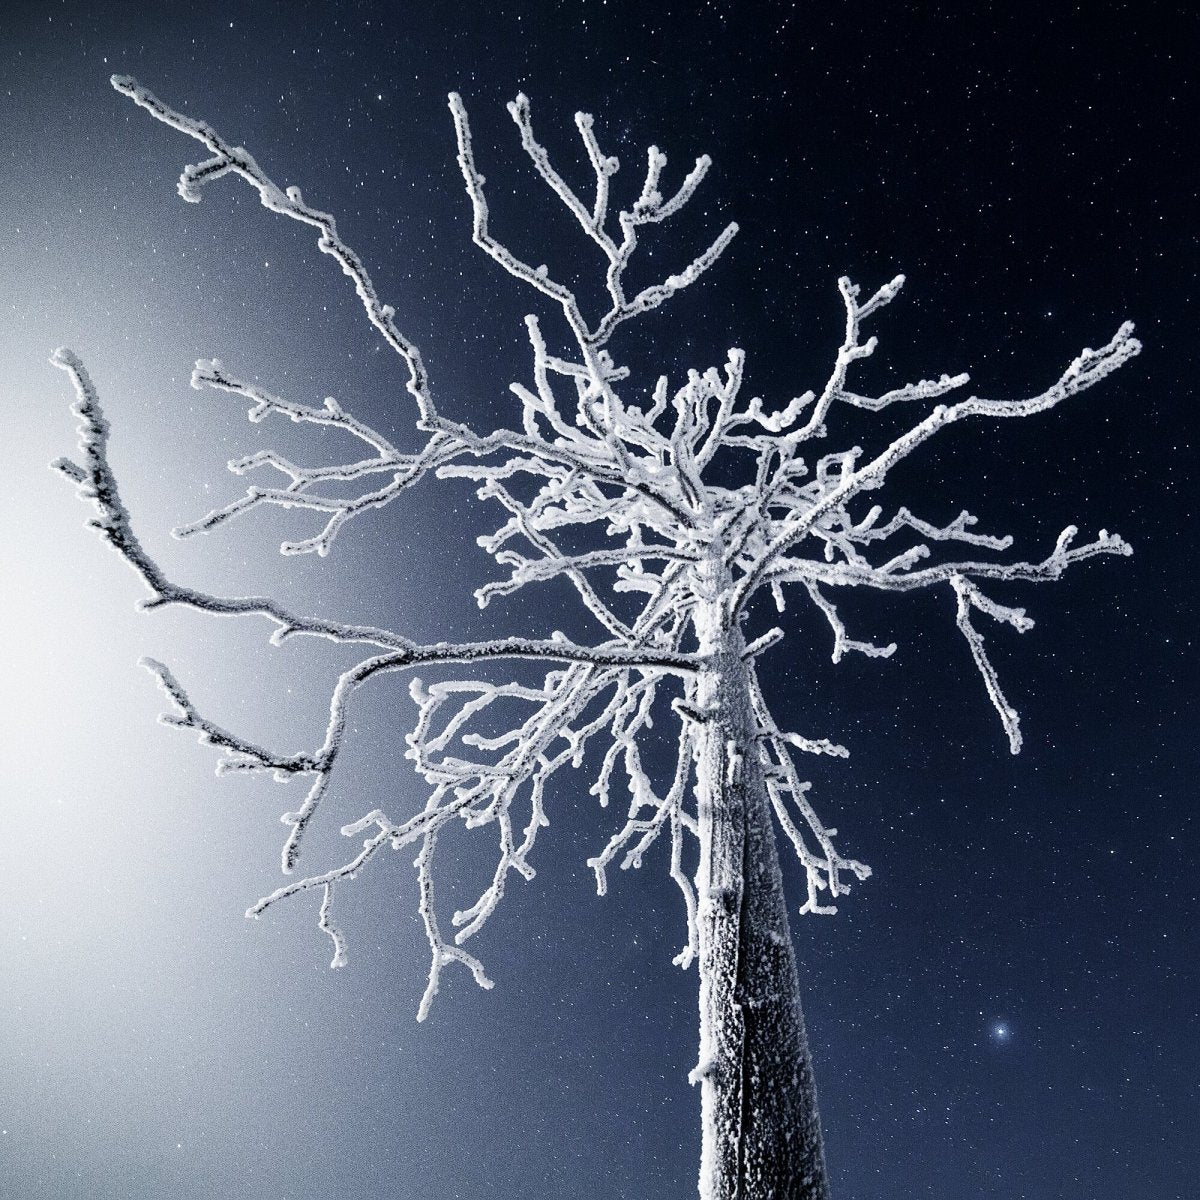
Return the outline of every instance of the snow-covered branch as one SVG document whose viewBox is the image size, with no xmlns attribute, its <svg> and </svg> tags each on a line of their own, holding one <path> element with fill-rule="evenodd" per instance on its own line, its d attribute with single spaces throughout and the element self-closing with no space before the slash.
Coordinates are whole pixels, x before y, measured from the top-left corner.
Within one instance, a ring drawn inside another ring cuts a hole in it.
<svg viewBox="0 0 1200 1200">
<path fill-rule="evenodd" d="M 971 416 L 1020 417 L 1038 414 L 1100 381 L 1140 352 L 1141 344 L 1132 336 L 1133 326 L 1126 321 L 1110 342 L 1098 350 L 1087 348 L 1069 364 L 1058 380 L 1043 392 L 1024 400 L 996 401 L 973 396 L 952 406 L 938 405 L 926 418 L 892 441 L 890 445 L 860 468 L 852 464 L 861 453 L 860 447 L 846 453 L 846 466 L 814 495 L 799 492 L 806 503 L 795 505 L 754 561 L 739 584 L 734 606 L 739 611 L 777 561 L 829 516 L 842 516 L 845 504 L 864 491 L 881 488 L 890 470 L 936 433 L 947 426 Z"/>
<path fill-rule="evenodd" d="M 808 798 L 811 783 L 799 779 L 789 747 L 811 754 L 847 757 L 849 752 L 842 746 L 825 739 L 814 739 L 780 730 L 769 712 L 759 684 L 753 679 L 750 697 L 758 730 L 759 752 L 763 762 L 767 788 L 777 820 L 805 870 L 808 896 L 800 909 L 801 914 L 833 915 L 837 906 L 819 904 L 818 893 L 827 890 L 831 900 L 849 892 L 850 886 L 843 876 L 847 871 L 861 881 L 870 877 L 871 871 L 865 864 L 843 857 L 833 845 L 838 830 L 823 825 Z M 817 848 L 810 847 L 810 838 Z"/>
<path fill-rule="evenodd" d="M 209 531 L 229 519 L 262 506 L 307 509 L 330 516 L 319 534 L 298 542 L 286 542 L 280 547 L 283 554 L 315 553 L 324 557 L 346 521 L 371 508 L 380 508 L 462 451 L 459 441 L 443 430 L 432 435 L 420 453 L 408 455 L 400 453 L 387 439 L 348 412 L 330 396 L 319 409 L 280 398 L 231 374 L 219 360 L 200 360 L 192 372 L 192 386 L 198 389 L 204 385 L 250 400 L 249 419 L 258 423 L 274 412 L 296 423 L 341 430 L 364 442 L 374 452 L 370 457 L 332 466 L 300 467 L 273 450 L 266 450 L 229 462 L 229 470 L 241 476 L 267 467 L 288 478 L 285 487 L 251 486 L 241 498 L 212 511 L 198 520 L 172 531 L 178 538 Z M 343 498 L 312 490 L 332 484 L 360 481 L 374 476 L 390 476 L 386 483 L 370 491 Z"/>
<path fill-rule="evenodd" d="M 388 630 L 297 615 L 269 597 L 221 597 L 173 583 L 137 540 L 107 456 L 108 428 L 95 388 L 83 364 L 69 349 L 59 348 L 51 361 L 72 376 L 78 398 L 74 410 L 81 420 L 79 430 L 84 466 L 64 458 L 52 465 L 77 484 L 81 495 L 95 504 L 100 516 L 91 522 L 143 580 L 153 595 L 142 606 L 149 609 L 177 603 L 216 615 L 261 615 L 277 625 L 270 639 L 274 645 L 291 636 L 310 635 L 340 642 L 369 643 L 393 651 L 398 665 L 415 666 L 426 663 L 468 662 L 498 659 L 525 659 L 588 663 L 599 666 L 651 667 L 688 674 L 698 669 L 699 661 L 695 655 L 613 643 L 591 646 L 576 644 L 559 633 L 544 639 L 513 637 L 480 642 L 441 642 L 425 645 Z"/>
<path fill-rule="evenodd" d="M 417 403 L 422 421 L 433 421 L 437 416 L 420 352 L 394 325 L 395 308 L 380 301 L 373 282 L 359 256 L 339 237 L 334 216 L 307 205 L 298 187 L 278 188 L 244 147 L 229 145 L 211 126 L 173 110 L 130 76 L 112 75 L 112 86 L 165 124 L 201 142 L 212 157 L 184 168 L 177 185 L 178 194 L 187 202 L 199 203 L 202 186 L 231 173 L 243 179 L 255 189 L 264 207 L 318 230 L 318 249 L 334 258 L 353 284 L 367 316 L 389 346 L 402 358 L 410 372 L 406 387 Z"/>
<path fill-rule="evenodd" d="M 507 107 L 520 132 L 522 145 L 539 174 L 608 259 L 606 282 L 612 307 L 590 326 L 570 289 L 550 278 L 546 265 L 530 266 L 491 235 L 484 177 L 475 164 L 469 121 L 460 95 L 451 93 L 450 104 L 458 140 L 460 167 L 473 205 L 473 240 L 510 274 L 559 303 L 578 344 L 589 377 L 601 392 L 613 376 L 610 362 L 599 353 L 621 322 L 653 309 L 696 280 L 713 265 L 737 232 L 737 223 L 729 223 L 708 248 L 681 271 L 627 299 L 623 284 L 624 273 L 638 244 L 638 227 L 666 220 L 689 201 L 712 164 L 707 156 L 700 157 L 673 197 L 665 200 L 658 187 L 667 158 L 656 146 L 649 147 L 647 174 L 637 202 L 617 216 L 622 239 L 618 242 L 606 229 L 610 178 L 619 170 L 619 159 L 601 153 L 594 133 L 594 117 L 578 112 L 575 119 L 596 176 L 596 198 L 590 210 L 551 164 L 548 154 L 533 135 L 530 100 L 522 93 Z"/>
<path fill-rule="evenodd" d="M 252 423 L 279 416 L 313 431 L 344 434 L 354 448 L 334 462 L 311 466 L 264 447 L 228 464 L 254 481 L 245 493 L 175 531 L 179 537 L 209 531 L 268 507 L 305 510 L 315 532 L 281 546 L 284 554 L 328 553 L 347 523 L 427 481 L 467 478 L 503 515 L 477 543 L 503 570 L 475 590 L 479 604 L 564 579 L 603 631 L 594 641 L 574 641 L 553 630 L 481 641 L 420 643 L 396 632 L 293 613 L 271 597 L 223 597 L 174 583 L 137 540 L 108 458 L 109 427 L 83 363 L 66 348 L 52 358 L 74 381 L 82 460 L 55 463 L 99 512 L 92 523 L 150 589 L 146 608 L 180 604 L 217 616 L 262 616 L 274 625 L 273 643 L 300 634 L 365 647 L 366 656 L 335 680 L 322 743 L 310 751 L 280 754 L 205 717 L 167 666 L 146 660 L 174 708 L 165 719 L 220 751 L 219 769 L 310 779 L 304 803 L 285 815 L 284 872 L 291 872 L 333 780 L 354 695 L 370 679 L 423 664 L 482 663 L 484 677 L 410 681 L 417 712 L 406 752 L 429 792 L 422 808 L 394 818 L 377 808 L 341 829 L 356 845 L 340 864 L 288 881 L 253 904 L 250 916 L 304 892 L 320 893 L 319 928 L 332 940 L 334 967 L 346 960 L 346 940 L 334 919 L 335 895 L 383 849 L 412 849 L 431 968 L 418 1016 L 425 1018 L 447 965 L 457 961 L 490 988 L 480 960 L 462 947 L 497 911 L 513 873 L 528 880 L 552 782 L 564 767 L 589 773 L 591 795 L 624 815 L 588 863 L 603 894 L 611 867 L 638 868 L 662 838 L 669 874 L 683 895 L 688 939 L 676 962 L 704 961 L 703 928 L 713 917 L 713 896 L 698 885 L 714 848 L 703 845 L 698 869 L 688 842 L 710 819 L 744 765 L 807 874 L 806 913 L 825 913 L 869 868 L 841 853 L 813 808 L 792 752 L 843 757 L 841 744 L 781 730 L 767 710 L 755 671 L 783 634 L 778 628 L 743 641 L 739 623 L 764 587 L 781 610 L 797 584 L 832 630 L 834 662 L 851 652 L 887 659 L 897 648 L 852 637 L 830 596 L 846 586 L 897 592 L 942 585 L 954 592 L 957 622 L 1015 752 L 1020 748 L 1019 718 L 1003 692 L 973 617 L 976 612 L 1025 631 L 1033 621 L 981 591 L 988 583 L 1047 583 L 1087 557 L 1131 553 L 1122 538 L 1105 532 L 1077 546 L 1072 525 L 1042 560 L 1004 559 L 1013 539 L 979 532 L 969 511 L 929 520 L 902 506 L 884 520 L 884 505 L 860 508 L 862 495 L 882 489 L 891 470 L 941 430 L 968 417 L 1024 417 L 1046 411 L 1104 378 L 1141 350 L 1128 323 L 1100 350 L 1085 349 L 1043 392 L 1020 400 L 943 399 L 970 382 L 965 372 L 899 383 L 872 395 L 850 380 L 856 365 L 878 349 L 863 326 L 896 298 L 906 280 L 899 274 L 865 299 L 847 277 L 837 280 L 845 330 L 824 383 L 775 406 L 748 394 L 746 354 L 732 347 L 719 367 L 675 364 L 651 380 L 635 381 L 611 348 L 625 322 L 653 311 L 712 269 L 738 230 L 731 222 L 680 270 L 631 294 L 624 282 L 644 227 L 668 220 L 692 199 L 712 164 L 702 155 L 673 190 L 664 187 L 667 156 L 651 145 L 640 190 L 621 207 L 616 197 L 617 158 L 604 152 L 593 116 L 577 112 L 575 122 L 592 180 L 587 196 L 575 189 L 534 134 L 530 101 L 520 94 L 509 106 L 524 154 L 596 251 L 607 308 L 586 313 L 571 288 L 497 240 L 462 98 L 449 101 L 475 245 L 562 314 L 568 337 L 548 338 L 537 315 L 525 317 L 531 374 L 506 386 L 515 426 L 480 431 L 439 411 L 419 349 L 397 327 L 360 256 L 342 239 L 333 216 L 307 204 L 298 188 L 277 186 L 248 151 L 168 106 L 131 78 L 115 75 L 113 86 L 164 124 L 203 144 L 208 157 L 183 169 L 178 193 L 195 203 L 206 185 L 228 174 L 252 186 L 265 208 L 315 230 L 318 246 L 349 277 L 368 320 L 405 365 L 421 446 L 405 452 L 332 397 L 315 406 L 284 398 L 238 377 L 215 358 L 197 362 L 191 383 L 245 400 Z M 452 829 L 487 830 L 495 840 L 495 867 L 474 902 L 452 914 L 444 935 L 435 888 L 438 843 Z M 929 407 L 881 450 L 827 447 L 838 414 Z M 541 683 L 489 678 L 499 663 L 517 659 L 544 665 Z M 750 716 L 742 727 L 709 702 L 720 695 Z M 538 606 L 525 604 L 521 619 L 537 622 Z M 650 732 L 672 721 L 673 739 Z"/>
</svg>

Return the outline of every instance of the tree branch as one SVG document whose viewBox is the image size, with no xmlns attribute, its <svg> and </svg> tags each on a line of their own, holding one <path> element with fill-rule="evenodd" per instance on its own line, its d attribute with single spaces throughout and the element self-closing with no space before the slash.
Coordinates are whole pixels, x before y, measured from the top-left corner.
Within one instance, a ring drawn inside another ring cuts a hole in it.
<svg viewBox="0 0 1200 1200">
<path fill-rule="evenodd" d="M 318 230 L 318 249 L 334 258 L 352 282 L 369 320 L 392 349 L 404 360 L 410 374 L 405 387 L 416 401 L 422 422 L 436 422 L 437 414 L 420 351 L 394 326 L 394 308 L 381 302 L 366 268 L 355 252 L 340 239 L 333 216 L 305 204 L 297 186 L 282 190 L 269 179 L 246 148 L 228 145 L 206 122 L 194 120 L 170 108 L 130 76 L 112 75 L 112 86 L 165 124 L 201 142 L 214 157 L 183 169 L 177 188 L 182 199 L 196 204 L 200 199 L 200 186 L 231 172 L 248 182 L 257 192 L 264 207 Z"/>
</svg>

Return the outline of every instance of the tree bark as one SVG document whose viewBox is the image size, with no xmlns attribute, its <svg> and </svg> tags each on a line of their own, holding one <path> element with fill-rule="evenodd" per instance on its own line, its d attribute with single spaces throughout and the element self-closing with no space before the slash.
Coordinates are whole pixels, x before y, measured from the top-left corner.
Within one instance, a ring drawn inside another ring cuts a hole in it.
<svg viewBox="0 0 1200 1200">
<path fill-rule="evenodd" d="M 755 738 L 756 727 L 750 701 L 750 668 L 742 659 L 745 647 L 738 628 L 725 628 L 715 609 L 697 624 L 702 650 L 713 657 L 697 694 L 704 721 L 698 766 L 700 863 L 697 876 L 700 992 L 700 1059 L 693 1076 L 701 1084 L 702 1146 L 699 1189 L 702 1200 L 829 1200 L 812 1065 L 799 997 L 799 984 L 767 791 Z"/>
</svg>

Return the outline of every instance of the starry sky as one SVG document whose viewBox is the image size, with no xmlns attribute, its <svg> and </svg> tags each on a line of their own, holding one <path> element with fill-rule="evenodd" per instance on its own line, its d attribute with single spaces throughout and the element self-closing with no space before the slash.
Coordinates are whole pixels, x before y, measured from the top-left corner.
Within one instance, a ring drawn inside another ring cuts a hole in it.
<svg viewBox="0 0 1200 1200">
<path fill-rule="evenodd" d="M 241 491 L 223 463 L 267 444 L 236 403 L 187 388 L 192 361 L 212 355 L 304 403 L 330 395 L 400 438 L 410 423 L 400 373 L 311 239 L 228 179 L 188 207 L 173 188 L 194 147 L 111 90 L 108 75 L 129 72 L 175 107 L 205 119 L 337 220 L 423 353 L 438 394 L 472 423 L 513 419 L 507 383 L 529 374 L 521 319 L 532 299 L 473 247 L 445 94 L 464 94 L 500 236 L 568 276 L 595 265 L 523 162 L 504 102 L 523 89 L 550 152 L 581 170 L 571 113 L 593 111 L 602 146 L 623 157 L 625 187 L 652 141 L 679 172 L 706 151 L 715 164 L 686 217 L 651 243 L 646 272 L 678 269 L 731 218 L 742 232 L 706 280 L 625 335 L 621 350 L 640 378 L 722 363 L 731 344 L 746 349 L 750 389 L 783 400 L 823 381 L 841 336 L 839 274 L 872 289 L 903 270 L 907 287 L 873 330 L 882 342 L 867 376 L 881 386 L 968 369 L 983 396 L 1031 395 L 1131 318 L 1146 350 L 1102 386 L 1030 421 L 959 425 L 896 471 L 891 498 L 947 520 L 965 506 L 1036 558 L 1067 523 L 1119 531 L 1136 555 L 1083 563 L 1056 585 L 996 595 L 1037 619 L 1031 633 L 989 629 L 989 644 L 1027 739 L 1013 758 L 942 596 L 858 597 L 843 608 L 855 636 L 900 643 L 894 659 L 830 661 L 828 627 L 796 610 L 763 678 L 797 729 L 846 743 L 852 758 L 813 763 L 814 801 L 846 850 L 875 868 L 834 917 L 793 923 L 834 1193 L 840 1200 L 1188 1200 L 1200 1179 L 1196 746 L 1196 105 L 1197 18 L 1182 5 L 506 3 L 27 4 L 9 1 L 0 46 L 0 390 L 5 420 L 4 766 L 0 811 L 0 1196 L 21 1200 L 79 1197 L 691 1197 L 699 1150 L 694 976 L 670 965 L 683 931 L 678 896 L 658 859 L 596 896 L 586 863 L 611 828 L 590 797 L 561 788 L 530 884 L 515 887 L 478 941 L 496 990 L 450 974 L 427 1023 L 414 1023 L 427 965 L 408 858 L 398 854 L 342 893 L 351 964 L 334 973 L 310 903 L 247 922 L 244 907 L 274 886 L 288 790 L 267 780 L 213 778 L 213 751 L 154 722 L 165 703 L 136 658 L 165 659 L 217 720 L 291 749 L 314 741 L 346 652 L 330 646 L 267 647 L 263 623 L 135 611 L 141 584 L 83 525 L 86 511 L 45 464 L 74 447 L 68 381 L 45 361 L 64 342 L 88 362 L 114 426 L 112 456 L 141 537 L 174 577 L 219 592 L 280 594 L 295 608 L 394 626 L 425 640 L 573 628 L 561 594 L 479 614 L 469 593 L 494 568 L 473 540 L 495 526 L 465 485 L 428 489 L 347 529 L 329 558 L 280 559 L 277 543 L 312 529 L 278 513 L 184 543 L 166 532 Z M 338 794 L 349 820 L 383 797 L 420 794 L 401 742 L 413 711 L 401 684 L 363 693 Z M 860 420 L 847 438 L 887 436 Z"/>
</svg>

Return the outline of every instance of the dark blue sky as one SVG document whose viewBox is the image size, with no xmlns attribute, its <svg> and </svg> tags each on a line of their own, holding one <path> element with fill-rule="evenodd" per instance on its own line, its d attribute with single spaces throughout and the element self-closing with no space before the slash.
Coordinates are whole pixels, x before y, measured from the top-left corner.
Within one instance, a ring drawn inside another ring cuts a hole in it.
<svg viewBox="0 0 1200 1200">
<path fill-rule="evenodd" d="M 664 147 L 675 170 L 707 151 L 716 163 L 687 220 L 656 244 L 653 265 L 679 266 L 730 218 L 742 231 L 711 276 L 628 336 L 628 361 L 647 375 L 721 363 L 730 344 L 745 348 L 752 391 L 784 398 L 822 381 L 842 333 L 835 279 L 844 272 L 871 289 L 903 270 L 909 284 L 879 326 L 878 380 L 969 370 L 981 395 L 1040 392 L 1078 352 L 1133 319 L 1146 351 L 1102 386 L 1031 421 L 954 428 L 896 475 L 892 498 L 950 518 L 963 506 L 1035 556 L 1069 523 L 1122 533 L 1136 556 L 1085 563 L 1056 585 L 1004 594 L 1038 621 L 1028 635 L 996 628 L 989 642 L 1027 739 L 1014 760 L 942 597 L 847 600 L 858 635 L 901 644 L 895 659 L 829 663 L 828 629 L 797 610 L 765 682 L 799 729 L 847 743 L 853 757 L 813 766 L 814 799 L 846 849 L 876 870 L 833 919 L 794 922 L 832 1179 L 837 1200 L 1192 1200 L 1200 1178 L 1195 775 L 1196 317 L 1195 17 L 1171 5 L 644 5 L 612 3 L 106 6 L 9 4 L 0 45 L 0 377 L 10 504 L 6 790 L 0 801 L 0 872 L 9 884 L 0 944 L 0 1197 L 75 1197 L 690 1197 L 699 1147 L 694 976 L 670 966 L 683 928 L 677 895 L 658 859 L 596 898 L 586 863 L 611 828 L 583 787 L 555 797 L 534 883 L 515 887 L 479 941 L 496 990 L 450 975 L 426 1025 L 413 1021 L 427 966 L 407 857 L 343 891 L 351 965 L 334 974 L 310 904 L 245 923 L 244 907 L 275 884 L 285 790 L 266 781 L 213 780 L 212 752 L 152 722 L 164 703 L 135 661 L 146 652 L 171 663 L 220 720 L 296 747 L 314 740 L 341 657 L 327 648 L 268 649 L 262 626 L 133 611 L 139 584 L 83 527 L 84 510 L 44 463 L 74 447 L 66 380 L 44 360 L 62 342 L 88 360 L 114 423 L 113 457 L 145 541 L 176 576 L 217 591 L 276 591 L 298 607 L 394 625 L 423 638 L 543 631 L 536 605 L 476 611 L 469 591 L 493 568 L 473 540 L 494 526 L 465 486 L 426 490 L 344 533 L 330 559 L 280 560 L 273 547 L 300 527 L 283 516 L 180 544 L 165 531 L 241 490 L 222 465 L 261 444 L 237 406 L 186 387 L 192 360 L 213 355 L 308 403 L 328 394 L 399 435 L 412 420 L 399 383 L 339 276 L 306 238 L 228 180 L 186 207 L 173 182 L 194 149 L 111 90 L 108 75 L 123 71 L 252 150 L 271 175 L 332 212 L 462 416 L 511 420 L 507 383 L 528 374 L 521 318 L 531 301 L 473 246 L 444 94 L 464 93 L 501 236 L 571 273 L 586 256 L 521 163 L 504 101 L 524 89 L 550 150 L 574 155 L 573 111 L 595 112 L 600 142 L 622 156 L 627 187 L 648 141 Z M 364 694 L 342 790 L 348 820 L 382 797 L 420 795 L 401 750 L 413 709 L 399 684 Z M 544 629 L 570 620 L 553 592 Z"/>
</svg>

